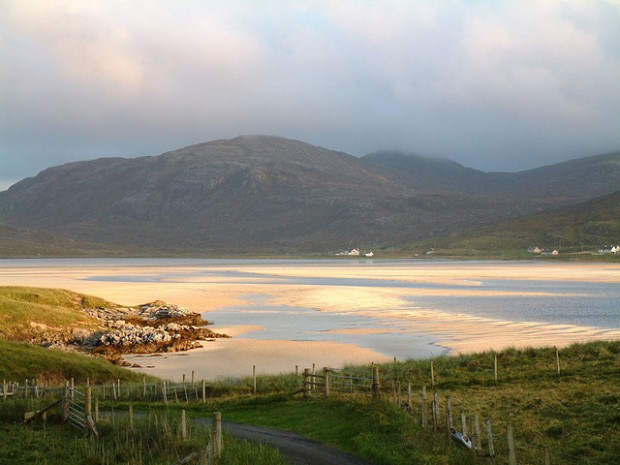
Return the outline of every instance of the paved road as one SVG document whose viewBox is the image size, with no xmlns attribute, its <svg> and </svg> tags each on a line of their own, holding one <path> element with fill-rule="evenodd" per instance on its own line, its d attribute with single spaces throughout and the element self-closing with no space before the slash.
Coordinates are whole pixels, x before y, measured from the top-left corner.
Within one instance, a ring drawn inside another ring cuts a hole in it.
<svg viewBox="0 0 620 465">
<path fill-rule="evenodd" d="M 222 422 L 224 431 L 240 438 L 269 445 L 277 448 L 286 459 L 296 465 L 372 465 L 371 463 L 322 444 L 290 432 L 269 429 L 260 427 L 226 422 Z"/>
</svg>

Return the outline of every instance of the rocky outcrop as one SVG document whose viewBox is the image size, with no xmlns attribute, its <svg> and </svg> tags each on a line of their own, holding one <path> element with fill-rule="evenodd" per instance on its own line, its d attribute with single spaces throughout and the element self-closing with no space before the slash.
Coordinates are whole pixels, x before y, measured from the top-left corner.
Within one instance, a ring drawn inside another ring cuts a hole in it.
<svg viewBox="0 0 620 465">
<path fill-rule="evenodd" d="M 201 347 L 200 341 L 229 337 L 225 334 L 215 333 L 205 326 L 211 323 L 202 319 L 201 315 L 179 306 L 161 301 L 156 301 L 135 307 L 111 307 L 85 308 L 81 310 L 101 322 L 100 328 L 93 331 L 86 330 L 63 332 L 38 330 L 30 339 L 31 343 L 39 345 L 67 350 L 79 350 L 106 357 L 116 363 L 124 364 L 120 355 L 130 353 L 148 353 L 184 351 Z"/>
</svg>

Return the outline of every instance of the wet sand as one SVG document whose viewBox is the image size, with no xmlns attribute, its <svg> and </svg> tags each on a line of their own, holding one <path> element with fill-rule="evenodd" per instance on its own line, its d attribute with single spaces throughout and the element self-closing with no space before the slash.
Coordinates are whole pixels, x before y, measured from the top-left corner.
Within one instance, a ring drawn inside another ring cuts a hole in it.
<svg viewBox="0 0 620 465">
<path fill-rule="evenodd" d="M 410 262 L 374 263 L 370 266 L 314 262 L 309 266 L 279 262 L 273 265 L 262 262 L 224 265 L 211 265 L 207 262 L 178 266 L 172 264 L 150 265 L 116 263 L 103 266 L 86 262 L 79 267 L 72 262 L 50 265 L 37 261 L 20 263 L 0 261 L 0 285 L 18 285 L 61 288 L 98 296 L 123 305 L 136 305 L 158 299 L 181 305 L 198 312 L 205 312 L 205 319 L 211 319 L 209 312 L 234 305 L 249 304 L 251 295 L 260 295 L 266 305 L 284 305 L 340 314 L 350 312 L 375 318 L 392 320 L 398 324 L 398 331 L 412 337 L 429 337 L 439 346 L 450 349 L 452 353 L 530 346 L 562 346 L 590 340 L 620 338 L 620 329 L 606 329 L 582 326 L 503 321 L 412 306 L 406 299 L 414 295 L 475 295 L 498 295 L 475 287 L 483 278 L 554 280 L 620 283 L 620 265 L 608 264 L 515 262 L 502 263 L 424 262 L 420 265 Z M 144 366 L 142 371 L 175 380 L 192 371 L 200 378 L 210 379 L 250 375 L 254 364 L 258 373 L 290 372 L 313 366 L 341 366 L 348 363 L 384 362 L 391 359 L 391 354 L 384 354 L 345 342 L 347 334 L 364 332 L 368 334 L 386 332 L 385 327 L 332 329 L 329 334 L 342 336 L 342 342 L 243 339 L 240 335 L 256 329 L 249 320 L 246 325 L 232 328 L 219 328 L 216 321 L 213 330 L 227 332 L 235 338 L 204 343 L 204 348 L 180 354 L 165 354 L 160 357 L 130 356 L 128 360 Z M 297 277 L 334 278 L 357 278 L 439 284 L 463 285 L 462 289 L 408 288 L 382 287 L 363 287 L 284 283 L 287 279 Z M 509 292 L 511 296 L 527 296 L 533 293 Z M 231 273 L 222 276 L 223 268 Z"/>
</svg>

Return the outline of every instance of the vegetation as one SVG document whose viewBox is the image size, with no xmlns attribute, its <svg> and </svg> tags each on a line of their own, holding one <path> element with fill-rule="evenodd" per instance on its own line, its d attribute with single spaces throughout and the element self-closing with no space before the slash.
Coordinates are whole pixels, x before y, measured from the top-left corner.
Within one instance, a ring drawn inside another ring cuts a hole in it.
<svg viewBox="0 0 620 465">
<path fill-rule="evenodd" d="M 475 414 L 492 420 L 499 463 L 507 458 L 506 432 L 508 423 L 513 425 L 519 463 L 542 463 L 543 446 L 550 448 L 553 465 L 594 464 L 616 464 L 620 458 L 620 395 L 617 382 L 620 377 L 620 341 L 578 344 L 559 351 L 561 372 L 558 377 L 556 349 L 509 349 L 497 354 L 489 352 L 433 359 L 434 377 L 440 398 L 442 424 L 445 417 L 445 397 L 451 396 L 454 413 L 454 424 L 460 429 L 459 413 L 462 406 L 470 417 Z M 419 391 L 423 385 L 427 385 L 430 405 L 431 389 L 430 364 L 428 360 L 409 361 L 381 365 L 382 401 L 371 401 L 369 394 L 337 394 L 326 400 L 318 393 L 310 399 L 291 394 L 301 386 L 301 376 L 261 376 L 257 382 L 258 395 L 252 395 L 250 379 L 229 380 L 209 384 L 207 403 L 186 403 L 179 400 L 168 402 L 134 403 L 135 410 L 163 416 L 178 416 L 179 408 L 185 408 L 193 417 L 210 418 L 214 411 L 221 411 L 223 419 L 292 431 L 363 457 L 378 465 L 420 464 L 441 465 L 450 463 L 469 464 L 486 462 L 447 437 L 445 425 L 441 425 L 438 433 L 422 429 L 420 423 Z M 4 424 L 1 436 L 14 438 L 7 450 L 23 451 L 25 457 L 36 461 L 36 454 L 52 454 L 55 442 L 49 439 L 53 426 L 21 428 Z M 106 441 L 106 452 L 116 440 L 121 451 L 101 463 L 161 463 L 148 461 L 146 452 L 126 451 L 127 435 Z M 411 381 L 414 394 L 411 413 L 406 412 L 393 402 L 394 391 L 398 381 L 404 387 Z M 10 399 L 0 410 L 0 418 L 17 420 L 27 406 L 16 407 Z M 68 451 L 85 441 L 73 433 L 52 431 L 62 437 Z M 112 402 L 109 398 L 102 405 L 103 409 L 126 410 L 126 403 Z M 146 444 L 147 450 L 157 450 L 146 437 L 133 443 Z M 279 463 L 272 457 L 263 462 L 254 459 L 235 463 Z M 494 375 L 494 356 L 498 359 L 498 380 Z M 102 445 L 90 444 L 91 450 L 101 452 Z M 175 453 L 179 457 L 188 450 L 180 448 Z M 103 422 L 102 430 L 106 435 L 111 434 Z M 19 444 L 28 444 L 26 453 Z M 83 463 L 77 460 L 61 463 Z M 365 367 L 350 367 L 358 371 Z M 272 451 L 260 451 L 268 456 Z"/>
<path fill-rule="evenodd" d="M 22 413 L 39 407 L 35 401 L 18 400 L 9 402 L 0 402 L 0 448 L 3 457 L 15 465 L 44 463 L 50 465 L 106 465 L 113 464 L 136 465 L 168 465 L 181 460 L 191 454 L 204 452 L 210 439 L 210 429 L 203 425 L 188 421 L 186 437 L 182 438 L 178 411 L 153 412 L 135 417 L 133 429 L 130 425 L 127 414 L 110 414 L 101 418 L 97 425 L 100 438 L 85 437 L 63 423 L 59 413 L 54 411 L 43 424 L 25 427 L 19 425 Z M 285 465 L 284 461 L 277 450 L 263 446 L 256 446 L 231 437 L 225 437 L 226 445 L 219 465 Z"/>
<path fill-rule="evenodd" d="M 72 352 L 66 352 L 34 346 L 26 343 L 6 341 L 0 340 L 0 352 L 2 359 L 0 366 L 0 379 L 20 381 L 37 378 L 40 383 L 57 383 L 62 382 L 66 379 L 74 378 L 76 382 L 83 383 L 88 379 L 94 383 L 118 379 L 136 382 L 142 380 L 142 375 L 120 367 L 113 364 L 107 360 Z"/>
<path fill-rule="evenodd" d="M 560 259 L 568 256 L 572 259 L 603 260 L 616 260 L 620 258 L 612 255 L 599 256 L 593 255 L 601 245 L 620 243 L 620 191 L 616 193 L 592 200 L 579 205 L 551 212 L 527 216 L 477 228 L 470 228 L 458 234 L 454 233 L 448 236 L 430 239 L 413 245 L 413 248 L 421 252 L 432 248 L 436 248 L 434 256 L 470 256 L 478 258 L 509 258 L 514 259 L 530 258 L 534 256 L 526 252 L 528 246 L 538 246 L 542 248 L 557 248 L 560 252 Z"/>
<path fill-rule="evenodd" d="M 83 307 L 93 307 L 115 305 L 97 297 L 88 296 L 65 290 L 12 286 L 0 287 L 0 339 L 15 340 L 28 340 L 29 336 L 33 331 L 43 329 L 62 331 L 71 331 L 81 329 L 91 329 L 98 326 L 98 322 L 79 310 Z"/>
<path fill-rule="evenodd" d="M 161 401 L 133 405 L 142 412 L 156 414 L 140 428 L 139 439 L 115 432 L 104 420 L 101 425 L 104 441 L 87 440 L 54 420 L 54 413 L 46 423 L 27 427 L 17 426 L 24 412 L 41 408 L 33 399 L 0 399 L 0 448 L 14 464 L 37 463 L 124 463 L 137 465 L 174 462 L 197 445 L 170 438 L 153 443 L 152 423 L 166 424 L 183 406 L 195 417 L 209 418 L 213 411 L 221 411 L 226 420 L 290 430 L 361 456 L 376 464 L 413 464 L 481 463 L 479 459 L 447 437 L 445 424 L 437 434 L 420 427 L 419 391 L 425 385 L 432 392 L 429 360 L 410 360 L 380 366 L 383 393 L 381 402 L 372 402 L 369 394 L 339 395 L 324 400 L 319 394 L 308 400 L 297 393 L 302 381 L 300 375 L 260 376 L 257 380 L 257 395 L 253 395 L 253 380 L 249 378 L 208 383 L 208 402 L 187 404 L 177 397 L 165 404 Z M 559 351 L 561 372 L 558 376 L 556 349 L 509 349 L 496 354 L 491 352 L 433 359 L 433 375 L 445 419 L 445 397 L 451 396 L 456 426 L 461 406 L 471 415 L 492 419 L 498 457 L 506 457 L 505 435 L 509 422 L 514 428 L 519 463 L 542 463 L 542 447 L 549 447 L 554 465 L 572 465 L 577 463 L 614 464 L 620 462 L 620 340 L 573 345 Z M 83 384 L 88 378 L 92 384 L 110 383 L 119 379 L 128 387 L 135 383 L 133 392 L 141 392 L 142 375 L 117 367 L 102 359 L 52 350 L 16 342 L 0 340 L 0 379 L 21 381 L 36 378 L 40 381 L 61 383 L 70 377 Z M 2 334 L 16 334 L 15 327 L 24 327 L 28 309 L 39 324 L 80 326 L 91 324 L 79 317 L 78 306 L 106 304 L 99 299 L 65 291 L 24 288 L 0 288 Z M 237 450 L 229 463 L 281 463 L 272 450 L 234 443 L 225 450 Z M 410 381 L 414 394 L 410 413 L 403 410 L 393 401 L 398 383 L 404 388 Z M 108 398 L 102 402 L 102 409 L 126 410 L 125 406 Z M 495 380 L 494 361 L 497 355 L 498 376 Z M 353 369 L 369 371 L 369 367 L 349 367 Z M 165 454 L 158 449 L 169 443 Z M 202 433 L 197 432 L 195 438 L 200 442 Z M 176 426 L 167 426 L 168 431 L 176 430 Z"/>
<path fill-rule="evenodd" d="M 444 422 L 446 396 L 451 396 L 454 413 L 454 422 L 460 430 L 460 407 L 465 408 L 469 415 L 479 414 L 484 429 L 484 418 L 490 417 L 496 437 L 495 447 L 498 457 L 507 458 L 506 432 L 508 423 L 513 425 L 519 463 L 543 463 L 543 447 L 550 448 L 553 464 L 617 464 L 620 458 L 620 393 L 617 382 L 620 377 L 620 341 L 579 344 L 559 351 L 561 364 L 561 377 L 557 375 L 556 352 L 554 348 L 517 350 L 509 349 L 498 354 L 498 383 L 494 377 L 494 353 L 471 354 L 454 357 L 444 357 L 433 360 L 436 385 L 440 396 L 441 414 Z M 227 420 L 295 431 L 317 440 L 365 457 L 373 463 L 391 465 L 418 463 L 433 464 L 461 463 L 481 463 L 471 453 L 447 438 L 444 425 L 437 434 L 420 429 L 419 390 L 425 384 L 431 397 L 430 363 L 427 359 L 386 365 L 381 366 L 384 393 L 384 402 L 374 403 L 367 396 L 349 396 L 330 399 L 294 400 L 282 394 L 256 398 L 246 396 L 212 401 L 212 406 L 195 408 L 194 414 L 200 416 L 213 409 L 221 410 Z M 415 389 L 412 413 L 405 413 L 392 402 L 392 388 L 398 380 L 404 387 L 409 380 Z"/>
</svg>

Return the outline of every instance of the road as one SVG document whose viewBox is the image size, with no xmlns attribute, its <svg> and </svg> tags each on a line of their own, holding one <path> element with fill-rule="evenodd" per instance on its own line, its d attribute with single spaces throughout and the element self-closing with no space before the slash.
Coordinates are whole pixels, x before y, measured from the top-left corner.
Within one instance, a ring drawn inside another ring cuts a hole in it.
<svg viewBox="0 0 620 465">
<path fill-rule="evenodd" d="M 281 454 L 292 463 L 296 465 L 371 465 L 371 463 L 320 443 L 290 432 L 269 429 L 260 427 L 226 422 L 222 422 L 224 431 L 239 438 L 270 445 L 280 450 Z"/>
</svg>

